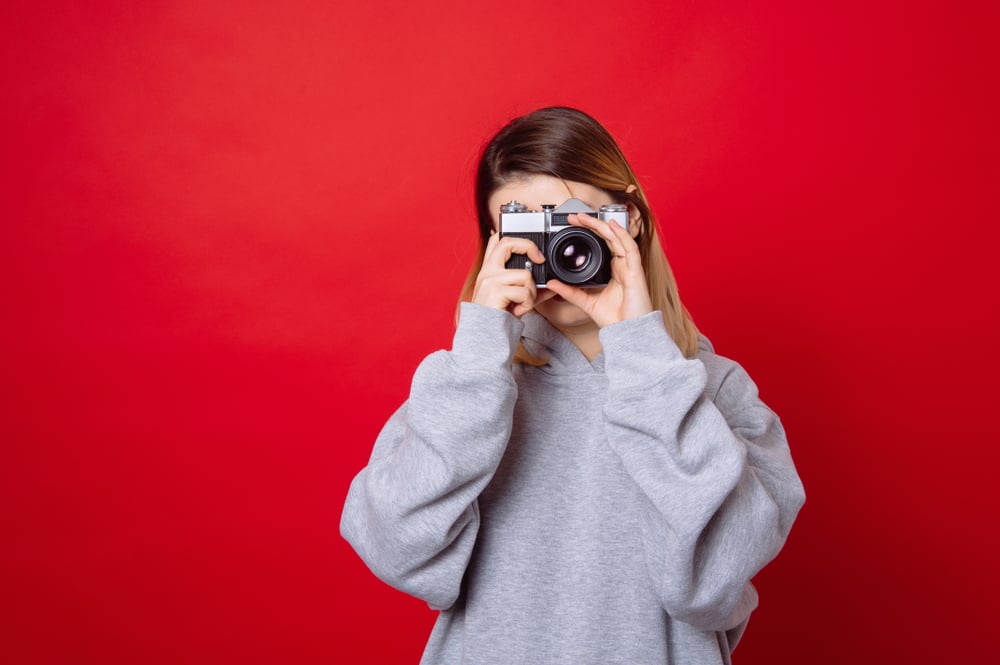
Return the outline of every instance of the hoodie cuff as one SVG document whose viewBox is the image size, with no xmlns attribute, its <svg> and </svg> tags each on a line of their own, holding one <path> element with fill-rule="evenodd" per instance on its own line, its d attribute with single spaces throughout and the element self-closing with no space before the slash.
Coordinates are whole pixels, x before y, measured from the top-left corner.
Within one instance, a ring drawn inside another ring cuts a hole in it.
<svg viewBox="0 0 1000 665">
<path fill-rule="evenodd" d="M 506 311 L 462 301 L 459 312 L 459 321 L 453 341 L 452 354 L 456 364 L 465 369 L 480 370 L 509 370 L 524 326 L 523 322 Z"/>
<path fill-rule="evenodd" d="M 666 331 L 661 312 L 655 311 L 641 317 L 619 322 L 601 329 L 599 336 L 605 357 L 605 365 L 610 387 L 618 389 L 642 388 L 656 382 L 666 371 L 680 363 L 698 363 L 698 361 L 686 359 L 678 346 Z"/>
</svg>

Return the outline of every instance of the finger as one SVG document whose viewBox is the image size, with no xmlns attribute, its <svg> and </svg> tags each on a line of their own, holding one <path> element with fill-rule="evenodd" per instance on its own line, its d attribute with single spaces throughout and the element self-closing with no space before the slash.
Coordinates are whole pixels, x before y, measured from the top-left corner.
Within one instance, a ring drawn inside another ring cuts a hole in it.
<svg viewBox="0 0 1000 665">
<path fill-rule="evenodd" d="M 491 231 L 484 253 L 483 262 L 484 266 L 491 263 L 491 257 L 496 254 L 500 239 L 500 235 L 495 231 Z"/>
<path fill-rule="evenodd" d="M 536 307 L 541 304 L 559 295 L 555 292 L 543 287 L 538 289 L 536 293 L 534 305 Z"/>
<path fill-rule="evenodd" d="M 506 286 L 518 286 L 531 289 L 536 289 L 533 275 L 530 271 L 522 269 L 506 269 L 485 275 L 479 280 L 482 288 L 493 289 Z"/>
<path fill-rule="evenodd" d="M 551 280 L 546 283 L 546 288 L 557 295 L 561 296 L 568 302 L 576 306 L 589 314 L 591 309 L 591 296 L 583 290 L 575 286 L 569 285 L 557 280 Z"/>
<path fill-rule="evenodd" d="M 499 242 L 500 238 L 499 234 L 495 231 L 491 231 L 484 252 L 484 254 L 488 254 L 492 251 L 494 251 Z"/>
<path fill-rule="evenodd" d="M 641 258 L 638 246 L 634 239 L 624 227 L 618 224 L 614 219 L 608 222 L 608 226 L 617 239 L 624 252 L 624 257 L 626 262 L 626 266 L 631 270 L 641 267 Z"/>
<path fill-rule="evenodd" d="M 487 250 L 487 254 L 484 258 L 484 263 L 503 266 L 508 262 L 513 254 L 522 254 L 535 263 L 543 263 L 545 258 L 541 251 L 534 242 L 525 238 L 521 238 L 510 236 L 503 236 L 498 241 L 492 251 Z"/>
<path fill-rule="evenodd" d="M 509 310 L 512 315 L 518 318 L 522 317 L 525 314 L 533 309 L 537 304 L 537 302 L 533 303 L 516 304 L 510 307 Z"/>
<path fill-rule="evenodd" d="M 580 221 L 585 223 L 587 228 L 599 234 L 605 240 L 612 252 L 613 256 L 612 266 L 613 272 L 617 272 L 615 267 L 620 265 L 623 259 L 627 270 L 633 273 L 637 270 L 641 270 L 642 265 L 640 252 L 637 244 L 627 229 L 614 220 L 609 220 L 606 224 L 598 219 L 580 214 L 577 217 L 584 217 Z"/>
<path fill-rule="evenodd" d="M 588 229 L 594 232 L 605 241 L 615 258 L 622 258 L 627 255 L 627 251 L 621 240 L 612 230 L 611 225 L 616 223 L 613 220 L 606 222 L 582 213 L 577 213 L 570 216 L 570 222 Z"/>
<path fill-rule="evenodd" d="M 496 269 L 484 268 L 477 277 L 471 300 L 475 303 L 501 309 L 507 309 L 512 299 L 518 301 L 524 298 L 523 293 L 528 293 L 533 302 L 537 290 L 532 272 L 526 270 L 506 269 L 502 267 Z"/>
<path fill-rule="evenodd" d="M 504 299 L 503 305 L 506 307 L 510 305 L 526 307 L 526 311 L 530 309 L 534 306 L 534 288 L 529 288 L 519 285 L 507 285 L 497 289 L 496 294 Z"/>
<path fill-rule="evenodd" d="M 522 304 L 530 308 L 534 302 L 534 289 L 521 285 L 499 285 L 492 288 L 484 290 L 472 300 L 478 304 L 499 309 L 509 309 L 511 305 L 517 305 Z"/>
</svg>

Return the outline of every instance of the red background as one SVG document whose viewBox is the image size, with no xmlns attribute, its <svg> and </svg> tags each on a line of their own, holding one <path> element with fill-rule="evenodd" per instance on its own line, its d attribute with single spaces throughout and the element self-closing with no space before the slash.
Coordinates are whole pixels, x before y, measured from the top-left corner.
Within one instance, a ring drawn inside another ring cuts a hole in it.
<svg viewBox="0 0 1000 665">
<path fill-rule="evenodd" d="M 552 103 L 575 105 L 597 116 L 619 138 L 657 209 L 686 303 L 720 352 L 745 364 L 786 424 L 809 499 L 784 553 L 757 579 L 763 601 L 736 656 L 740 663 L 982 663 L 995 646 L 999 586 L 996 565 L 996 317 L 998 189 L 997 17 L 990 3 L 930 2 L 662 2 L 352 3 L 288 2 L 4 2 L 2 61 L 2 461 L 0 465 L 0 660 L 12 663 L 416 662 L 434 614 L 375 579 L 337 535 L 342 500 L 385 417 L 405 398 L 411 373 L 424 354 L 450 344 L 455 301 L 475 244 L 470 172 L 482 140 L 513 115 Z"/>
</svg>

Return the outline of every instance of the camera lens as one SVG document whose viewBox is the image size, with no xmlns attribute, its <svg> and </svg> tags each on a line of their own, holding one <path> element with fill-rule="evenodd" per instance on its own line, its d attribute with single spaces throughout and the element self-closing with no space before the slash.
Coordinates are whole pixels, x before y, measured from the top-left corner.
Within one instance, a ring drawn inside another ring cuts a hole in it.
<svg viewBox="0 0 1000 665">
<path fill-rule="evenodd" d="M 561 230 L 550 239 L 548 250 L 547 265 L 552 275 L 565 283 L 575 285 L 586 283 L 594 278 L 601 268 L 607 250 L 602 240 L 589 230 L 574 227 Z"/>
</svg>

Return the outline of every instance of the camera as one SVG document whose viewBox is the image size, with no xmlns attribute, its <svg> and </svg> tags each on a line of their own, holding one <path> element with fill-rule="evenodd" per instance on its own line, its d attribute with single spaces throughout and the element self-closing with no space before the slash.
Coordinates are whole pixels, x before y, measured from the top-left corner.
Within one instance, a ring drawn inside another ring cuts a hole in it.
<svg viewBox="0 0 1000 665">
<path fill-rule="evenodd" d="M 572 225 L 567 221 L 570 214 L 583 213 L 607 222 L 613 220 L 627 229 L 628 218 L 627 207 L 623 204 L 602 205 L 597 213 L 579 199 L 571 198 L 560 205 L 544 204 L 541 211 L 529 211 L 524 204 L 512 201 L 501 206 L 500 219 L 500 235 L 529 239 L 537 245 L 546 259 L 543 264 L 535 264 L 522 254 L 515 254 L 504 264 L 507 269 L 529 269 L 537 286 L 542 288 L 550 278 L 575 286 L 605 286 L 610 279 L 611 252 L 603 239 L 588 229 Z"/>
</svg>

